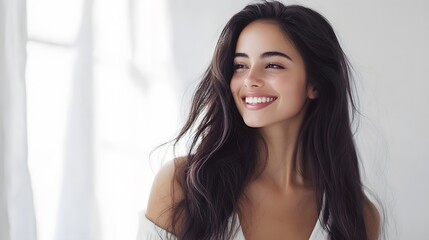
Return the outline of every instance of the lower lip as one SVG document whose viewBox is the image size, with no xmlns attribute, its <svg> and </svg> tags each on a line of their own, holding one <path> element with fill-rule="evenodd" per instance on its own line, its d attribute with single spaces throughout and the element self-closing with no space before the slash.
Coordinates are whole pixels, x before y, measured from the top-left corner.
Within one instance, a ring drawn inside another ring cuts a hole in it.
<svg viewBox="0 0 429 240">
<path fill-rule="evenodd" d="M 250 110 L 258 110 L 266 107 L 274 102 L 276 100 L 272 100 L 274 101 L 263 103 L 259 103 L 254 105 L 246 103 L 245 102 L 245 107 Z"/>
</svg>

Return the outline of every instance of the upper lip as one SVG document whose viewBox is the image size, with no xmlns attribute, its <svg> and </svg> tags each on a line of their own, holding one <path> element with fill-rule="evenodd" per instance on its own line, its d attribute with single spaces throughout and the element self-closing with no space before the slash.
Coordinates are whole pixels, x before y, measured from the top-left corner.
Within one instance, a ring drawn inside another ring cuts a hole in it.
<svg viewBox="0 0 429 240">
<path fill-rule="evenodd" d="M 241 98 L 243 99 L 247 97 L 269 97 L 278 98 L 275 96 L 270 94 L 259 92 L 246 92 L 248 93 L 241 94 L 240 97 Z"/>
</svg>

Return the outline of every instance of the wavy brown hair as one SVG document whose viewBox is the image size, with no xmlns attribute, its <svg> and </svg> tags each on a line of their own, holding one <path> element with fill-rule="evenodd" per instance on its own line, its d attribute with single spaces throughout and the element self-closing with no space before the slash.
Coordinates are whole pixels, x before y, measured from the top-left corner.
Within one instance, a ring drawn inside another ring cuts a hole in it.
<svg viewBox="0 0 429 240">
<path fill-rule="evenodd" d="M 264 19 L 275 21 L 289 38 L 301 55 L 305 63 L 307 82 L 316 88 L 318 98 L 310 102 L 298 135 L 294 161 L 299 165 L 303 175 L 313 180 L 316 196 L 317 208 L 321 213 L 321 222 L 331 239 L 367 240 L 363 209 L 364 194 L 360 177 L 358 159 L 351 129 L 351 115 L 356 110 L 351 90 L 350 66 L 334 32 L 327 20 L 318 13 L 308 8 L 296 5 L 286 6 L 276 1 L 264 1 L 259 3 L 249 5 L 232 17 L 223 30 L 217 43 L 213 58 L 194 94 L 192 105 L 187 121 L 175 140 L 176 144 L 190 133 L 191 139 L 187 156 L 176 172 L 177 179 L 181 186 L 184 195 L 184 199 L 172 206 L 171 224 L 178 239 L 191 240 L 230 239 L 235 230 L 228 220 L 237 221 L 236 213 L 239 209 L 239 199 L 243 196 L 246 186 L 258 174 L 266 159 L 260 157 L 263 151 L 258 143 L 263 141 L 257 130 L 246 126 L 236 107 L 230 89 L 230 82 L 234 71 L 233 62 L 237 40 L 242 30 L 253 21 Z"/>
</svg>

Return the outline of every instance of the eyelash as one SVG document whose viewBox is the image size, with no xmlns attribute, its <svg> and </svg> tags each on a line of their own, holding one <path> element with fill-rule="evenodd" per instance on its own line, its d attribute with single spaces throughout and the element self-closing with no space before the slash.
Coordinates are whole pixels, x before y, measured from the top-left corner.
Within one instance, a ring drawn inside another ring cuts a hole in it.
<svg viewBox="0 0 429 240">
<path fill-rule="evenodd" d="M 280 69 L 284 69 L 284 67 L 280 65 L 272 63 L 268 63 L 270 64 L 267 64 L 266 68 Z"/>
<path fill-rule="evenodd" d="M 234 64 L 234 70 L 240 69 L 244 68 L 244 65 L 242 64 Z"/>
<path fill-rule="evenodd" d="M 280 69 L 284 69 L 284 67 L 280 65 L 273 63 L 268 63 L 265 68 Z M 245 67 L 245 65 L 243 64 L 234 64 L 234 70 L 241 69 Z"/>
</svg>

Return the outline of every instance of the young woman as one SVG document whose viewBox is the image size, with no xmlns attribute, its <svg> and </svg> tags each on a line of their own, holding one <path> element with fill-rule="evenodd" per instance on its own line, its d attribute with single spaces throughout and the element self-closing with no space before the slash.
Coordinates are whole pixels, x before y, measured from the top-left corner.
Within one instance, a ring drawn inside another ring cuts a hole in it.
<svg viewBox="0 0 429 240">
<path fill-rule="evenodd" d="M 146 213 L 142 220 L 139 235 L 139 239 L 182 239 L 186 240 L 225 239 L 341 239 L 353 240 L 378 239 L 380 222 L 377 210 L 366 197 L 360 180 L 359 165 L 352 133 L 350 116 L 355 109 L 350 88 L 349 65 L 332 28 L 324 17 L 312 10 L 301 6 L 287 6 L 275 1 L 249 5 L 232 17 L 221 33 L 212 61 L 196 91 L 188 120 L 177 138 L 176 143 L 190 132 L 192 137 L 188 155 L 177 159 L 160 171 L 154 182 Z"/>
</svg>

